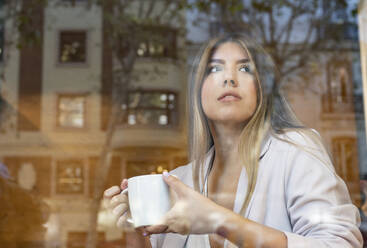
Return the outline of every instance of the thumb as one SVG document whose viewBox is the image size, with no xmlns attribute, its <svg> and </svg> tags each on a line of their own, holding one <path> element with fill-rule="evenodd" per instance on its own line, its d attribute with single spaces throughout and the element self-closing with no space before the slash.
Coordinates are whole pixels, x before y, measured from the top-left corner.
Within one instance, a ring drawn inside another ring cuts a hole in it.
<svg viewBox="0 0 367 248">
<path fill-rule="evenodd" d="M 187 186 L 175 176 L 173 175 L 171 175 L 167 172 L 163 172 L 163 179 L 174 192 L 179 196 L 184 196 L 187 191 Z"/>
</svg>

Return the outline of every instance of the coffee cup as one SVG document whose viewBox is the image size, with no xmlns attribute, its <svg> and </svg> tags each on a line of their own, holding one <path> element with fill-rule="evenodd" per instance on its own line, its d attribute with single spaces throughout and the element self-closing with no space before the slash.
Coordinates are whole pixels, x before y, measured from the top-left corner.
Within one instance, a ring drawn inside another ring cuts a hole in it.
<svg viewBox="0 0 367 248">
<path fill-rule="evenodd" d="M 170 210 L 171 206 L 169 190 L 168 185 L 164 181 L 161 174 L 154 174 L 150 175 L 145 175 L 133 177 L 128 179 L 128 187 L 120 193 L 124 194 L 128 192 L 128 198 L 131 217 L 128 221 L 133 224 L 135 228 L 143 226 L 146 226 L 158 224 L 165 214 Z"/>
</svg>

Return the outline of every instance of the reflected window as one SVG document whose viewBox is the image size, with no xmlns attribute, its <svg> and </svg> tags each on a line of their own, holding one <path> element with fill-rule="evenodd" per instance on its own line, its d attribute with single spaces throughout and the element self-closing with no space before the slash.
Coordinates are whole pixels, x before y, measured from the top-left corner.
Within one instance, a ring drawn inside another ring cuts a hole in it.
<svg viewBox="0 0 367 248">
<path fill-rule="evenodd" d="M 360 204 L 360 194 L 359 175 L 358 164 L 357 145 L 355 137 L 336 137 L 332 139 L 332 149 L 333 155 L 335 162 L 335 168 L 338 175 L 344 180 L 348 187 L 353 203 L 359 206 Z"/>
<path fill-rule="evenodd" d="M 135 176 L 149 174 L 161 174 L 164 172 L 169 170 L 169 165 L 168 161 L 154 161 L 148 160 L 150 161 L 127 161 L 127 178 L 129 178 Z"/>
<path fill-rule="evenodd" d="M 2 19 L 0 19 L 0 62 L 4 61 L 3 60 L 4 48 L 4 20 Z M 1 8 L 1 3 L 0 6 Z"/>
<path fill-rule="evenodd" d="M 79 159 L 69 159 L 67 160 L 63 160 L 57 161 L 56 166 L 57 166 L 56 171 L 56 194 L 84 194 L 84 181 L 85 183 L 84 177 L 85 173 L 83 160 Z"/>
<path fill-rule="evenodd" d="M 131 126 L 138 125 L 156 125 L 160 126 L 175 125 L 177 122 L 177 97 L 176 93 L 163 91 L 133 91 L 128 93 L 128 102 L 122 106 L 123 109 L 127 109 L 127 114 L 124 123 Z"/>
<path fill-rule="evenodd" d="M 356 141 L 356 137 L 337 137 L 332 140 L 333 152 L 334 158 L 336 162 L 335 165 L 337 173 L 343 178 L 346 182 L 355 180 L 354 175 L 356 171 L 354 168 L 358 167 L 357 158 L 357 154 L 356 147 L 357 149 Z"/>
<path fill-rule="evenodd" d="M 347 102 L 348 100 L 347 84 L 348 80 L 347 72 L 345 67 L 340 67 L 338 68 L 333 68 L 335 69 L 331 71 L 331 93 L 334 97 L 333 101 L 340 103 Z"/>
<path fill-rule="evenodd" d="M 164 27 L 147 27 L 148 33 L 152 35 L 147 35 L 147 39 L 142 39 L 137 49 L 137 54 L 139 57 L 166 58 L 177 58 L 176 43 L 176 30 Z"/>
<path fill-rule="evenodd" d="M 85 63 L 86 61 L 86 31 L 62 31 L 61 33 L 60 31 L 59 50 L 59 57 L 58 59 L 59 63 Z"/>
<path fill-rule="evenodd" d="M 350 66 L 351 66 L 349 62 L 344 60 L 340 61 L 333 59 L 332 58 L 327 67 L 327 91 L 323 98 L 323 113 L 331 112 L 354 112 L 353 93 L 353 82 L 351 78 Z"/>
<path fill-rule="evenodd" d="M 57 112 L 57 126 L 64 128 L 85 128 L 85 109 L 86 99 L 85 95 L 59 95 L 58 99 Z"/>
</svg>

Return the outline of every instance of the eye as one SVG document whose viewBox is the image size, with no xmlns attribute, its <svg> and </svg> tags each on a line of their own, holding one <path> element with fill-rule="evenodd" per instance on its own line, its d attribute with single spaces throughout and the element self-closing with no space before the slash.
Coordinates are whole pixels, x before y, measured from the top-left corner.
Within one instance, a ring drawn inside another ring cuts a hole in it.
<svg viewBox="0 0 367 248">
<path fill-rule="evenodd" d="M 240 65 L 242 66 L 238 69 L 242 72 L 251 72 L 250 66 L 248 65 Z"/>
<path fill-rule="evenodd" d="M 213 65 L 215 66 L 210 66 L 208 69 L 208 73 L 212 73 L 217 72 L 221 70 L 221 67 L 218 65 Z"/>
</svg>

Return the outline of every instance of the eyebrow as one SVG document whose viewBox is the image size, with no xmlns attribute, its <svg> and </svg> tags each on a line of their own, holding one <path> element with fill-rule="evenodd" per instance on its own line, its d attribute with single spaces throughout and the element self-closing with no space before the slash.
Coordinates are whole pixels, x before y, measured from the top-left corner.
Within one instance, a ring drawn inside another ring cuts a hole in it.
<svg viewBox="0 0 367 248">
<path fill-rule="evenodd" d="M 221 59 L 210 59 L 209 63 L 214 63 L 225 64 L 225 61 Z M 247 59 L 241 59 L 236 62 L 237 64 L 246 63 L 250 62 L 250 59 L 246 58 Z"/>
</svg>

